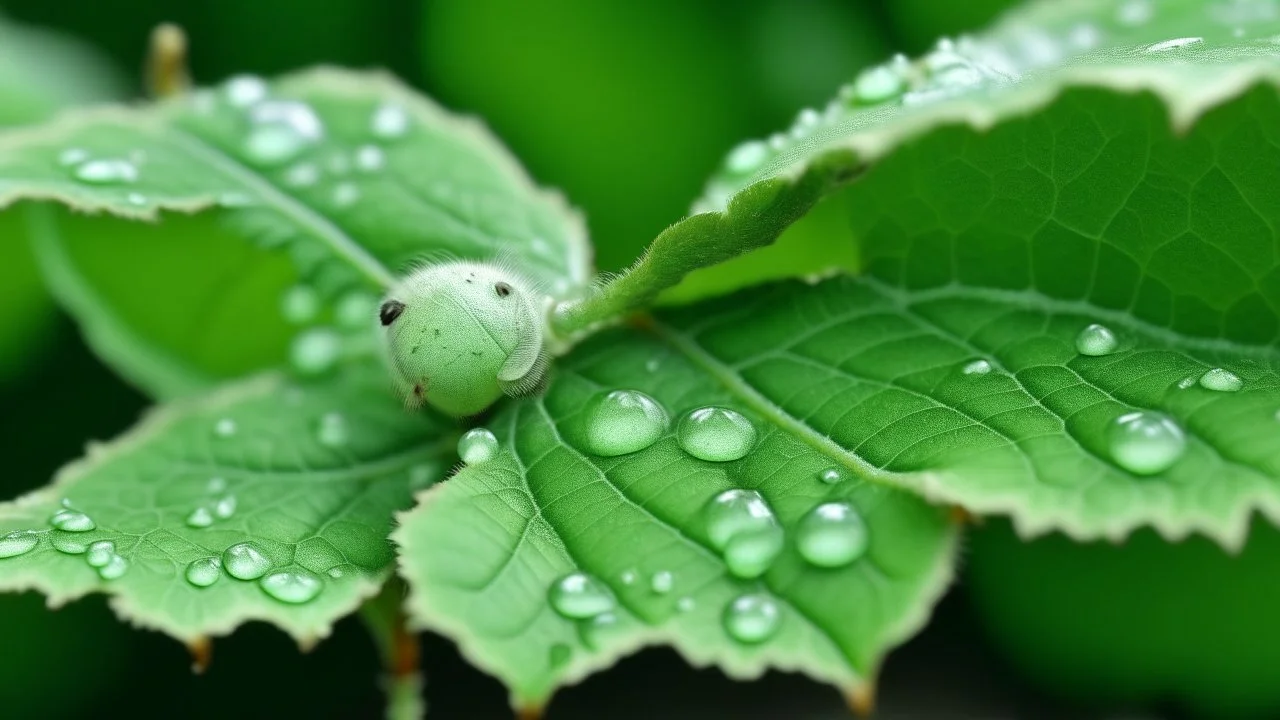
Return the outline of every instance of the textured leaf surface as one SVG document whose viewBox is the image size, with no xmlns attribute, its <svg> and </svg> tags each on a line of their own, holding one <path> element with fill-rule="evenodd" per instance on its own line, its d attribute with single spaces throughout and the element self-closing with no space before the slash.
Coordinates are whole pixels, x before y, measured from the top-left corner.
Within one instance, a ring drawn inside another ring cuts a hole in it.
<svg viewBox="0 0 1280 720">
<path fill-rule="evenodd" d="M 332 623 L 378 590 L 393 560 L 387 539 L 392 512 L 409 505 L 411 492 L 441 477 L 451 457 L 454 432 L 430 417 L 406 415 L 378 372 L 349 371 L 322 385 L 297 385 L 273 375 L 261 376 L 155 412 L 122 437 L 105 445 L 90 445 L 87 456 L 65 468 L 51 486 L 0 506 L 0 553 L 0 590 L 38 589 L 56 605 L 92 592 L 107 592 L 116 611 L 139 626 L 158 629 L 185 641 L 226 633 L 249 619 L 268 620 L 305 643 L 326 636 Z M 224 557 L 224 550 L 249 542 L 265 559 L 260 575 L 297 574 L 319 584 L 318 595 L 292 606 L 267 593 L 272 581 L 235 580 L 225 559 L 204 588 L 186 580 L 192 563 Z M 87 516 L 95 527 L 85 532 L 55 528 L 74 512 Z M 112 542 L 112 555 L 95 554 L 93 543 Z M 12 552 L 33 539 L 34 547 L 19 555 Z"/>
<path fill-rule="evenodd" d="M 813 395 L 793 417 L 763 402 L 735 372 L 709 362 L 706 353 L 676 341 L 673 329 L 658 334 L 613 330 L 589 341 L 558 365 L 558 374 L 546 398 L 510 405 L 488 424 L 501 439 L 504 453 L 488 463 L 469 466 L 439 488 L 421 495 L 421 506 L 402 515 L 394 539 L 401 547 L 401 571 L 412 587 L 409 608 L 419 623 L 455 637 L 472 660 L 507 683 L 517 706 L 539 705 L 556 686 L 575 680 L 643 644 L 670 643 L 696 665 L 716 664 L 735 677 L 754 677 L 768 667 L 799 670 L 840 686 L 855 702 L 865 702 L 884 652 L 916 631 L 950 578 L 954 534 L 944 512 L 893 488 L 859 479 L 829 485 L 818 478 L 822 470 L 851 461 L 844 449 L 823 438 L 801 418 L 823 406 Z M 760 580 L 735 579 L 710 539 L 702 508 L 715 495 L 734 487 L 756 489 L 769 501 L 790 538 L 786 548 Z M 643 390 L 672 414 L 673 424 L 654 445 L 630 455 L 603 457 L 591 454 L 586 436 L 592 399 L 617 388 Z M 835 500 L 851 503 L 865 520 L 870 542 L 866 555 L 840 568 L 810 567 L 796 550 L 797 524 L 815 505 Z M 696 459 L 680 449 L 673 430 L 681 414 L 706 405 L 723 405 L 747 414 L 759 432 L 755 448 L 741 460 L 719 463 Z M 604 628 L 563 618 L 548 603 L 548 588 L 559 578 L 579 569 L 603 581 L 618 598 L 612 624 Z M 733 600 L 750 591 L 776 598 L 781 618 L 776 636 L 754 646 L 731 639 L 723 621 Z M 655 575 L 671 572 L 671 589 L 655 590 Z M 773 379 L 802 388 L 804 377 L 778 376 Z M 738 336 L 754 335 L 753 325 L 737 322 Z M 788 318 L 801 333 L 804 318 Z"/>
<path fill-rule="evenodd" d="M 310 323 L 331 323 L 343 299 L 357 293 L 378 293 L 416 260 L 443 255 L 511 260 L 549 292 L 565 293 L 586 282 L 588 260 L 580 222 L 558 196 L 537 189 L 504 150 L 475 122 L 454 117 L 385 76 L 320 69 L 269 83 L 245 75 L 217 88 L 144 108 L 109 108 L 70 115 L 53 126 L 0 137 L 0 204 L 25 199 L 55 200 L 77 210 L 160 223 L 150 228 L 76 218 L 65 242 L 45 250 L 58 293 L 81 318 L 100 352 L 136 381 L 159 394 L 174 395 L 283 360 L 289 332 L 279 314 L 282 294 L 297 281 L 315 290 L 323 306 Z M 175 218 L 169 211 L 192 212 L 216 209 L 222 225 Z"/>
</svg>

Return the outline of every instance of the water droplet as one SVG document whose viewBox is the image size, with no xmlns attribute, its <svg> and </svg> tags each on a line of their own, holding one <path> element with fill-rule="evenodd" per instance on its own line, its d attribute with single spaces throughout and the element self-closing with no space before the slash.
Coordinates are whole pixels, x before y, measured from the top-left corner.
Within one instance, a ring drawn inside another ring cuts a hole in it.
<svg viewBox="0 0 1280 720">
<path fill-rule="evenodd" d="M 76 555 L 85 553 L 88 547 L 87 543 L 77 538 L 75 534 L 70 534 L 63 532 L 56 532 L 51 534 L 50 539 L 51 545 L 58 551 L 63 553 Z"/>
<path fill-rule="evenodd" d="M 1135 474 L 1148 475 L 1158 473 L 1172 466 L 1183 454 L 1186 444 L 1185 434 L 1173 419 L 1161 413 L 1149 411 L 1139 411 L 1126 414 L 1118 418 L 1109 429 L 1110 451 L 1117 464 Z"/>
<path fill-rule="evenodd" d="M 637 452 L 650 446 L 666 432 L 669 420 L 666 410 L 653 398 L 637 390 L 615 390 L 592 399 L 585 414 L 585 444 L 588 451 L 598 456 L 611 457 Z"/>
<path fill-rule="evenodd" d="M 724 549 L 723 555 L 726 566 L 730 573 L 738 578 L 751 579 L 762 576 L 771 566 L 783 549 L 785 538 L 781 526 L 775 525 L 752 532 L 744 532 L 734 536 Z"/>
<path fill-rule="evenodd" d="M 223 418 L 216 421 L 214 428 L 214 434 L 219 437 L 226 438 L 234 436 L 238 430 L 237 422 L 230 418 Z"/>
<path fill-rule="evenodd" d="M 688 612 L 692 610 L 696 607 L 696 602 L 693 597 L 686 596 L 679 599 L 676 604 L 677 610 L 681 612 Z"/>
<path fill-rule="evenodd" d="M 1146 23 L 1154 16 L 1154 5 L 1152 0 L 1129 0 L 1121 5 L 1117 11 L 1117 19 L 1121 24 L 1131 26 Z"/>
<path fill-rule="evenodd" d="M 1068 33 L 1067 38 L 1068 43 L 1077 51 L 1084 51 L 1091 50 L 1102 44 L 1102 32 L 1096 27 L 1086 23 L 1081 23 L 1071 28 Z"/>
<path fill-rule="evenodd" d="M 216 557 L 208 557 L 192 561 L 185 570 L 185 579 L 193 586 L 203 588 L 213 585 L 221 576 L 221 561 Z"/>
<path fill-rule="evenodd" d="M 323 124 L 313 109 L 305 103 L 292 100 L 269 100 L 254 106 L 251 115 L 252 127 L 245 141 L 244 150 L 249 159 L 261 164 L 275 165 L 292 159 L 306 147 L 318 141 L 324 134 Z"/>
<path fill-rule="evenodd" d="M 1223 392 L 1235 392 L 1241 390 L 1243 386 L 1243 382 L 1239 376 L 1222 368 L 1214 368 L 1205 372 L 1199 379 L 1199 384 L 1206 389 Z"/>
<path fill-rule="evenodd" d="M 1146 48 L 1147 52 L 1160 52 L 1185 48 L 1197 44 L 1203 43 L 1203 37 L 1181 37 L 1159 42 L 1151 45 Z"/>
<path fill-rule="evenodd" d="M 123 576 L 127 571 L 129 567 L 128 561 L 118 554 L 112 554 L 105 565 L 97 568 L 98 575 L 104 580 L 114 580 Z"/>
<path fill-rule="evenodd" d="M 985 375 L 990 373 L 992 369 L 991 363 L 984 359 L 979 359 L 966 364 L 962 369 L 963 375 Z"/>
<path fill-rule="evenodd" d="M 381 169 L 385 163 L 385 155 L 383 151 L 380 147 L 373 145 L 363 145 L 357 149 L 355 156 L 355 166 L 358 168 L 367 172 L 372 172 Z"/>
<path fill-rule="evenodd" d="M 1080 332 L 1076 339 L 1075 344 L 1077 351 L 1081 354 L 1089 356 L 1104 356 L 1115 352 L 1119 344 L 1117 337 L 1109 328 L 1095 323 L 1087 326 Z"/>
<path fill-rule="evenodd" d="M 39 541 L 38 536 L 30 531 L 14 531 L 0 537 L 0 559 L 18 556 L 26 553 L 35 548 Z"/>
<path fill-rule="evenodd" d="M 622 633 L 623 626 L 618 617 L 613 612 L 605 612 L 585 620 L 579 624 L 579 631 L 581 639 L 586 646 L 594 650 L 600 650 L 610 644 L 611 639 L 619 637 Z"/>
<path fill-rule="evenodd" d="M 305 285 L 295 285 L 284 292 L 281 298 L 281 314 L 288 321 L 295 324 L 302 324 L 312 320 L 319 314 L 321 303 L 319 295 L 312 287 Z"/>
<path fill-rule="evenodd" d="M 57 529 L 69 532 L 87 532 L 96 528 L 96 523 L 87 515 L 81 512 L 64 508 L 53 515 L 50 521 L 50 525 Z"/>
<path fill-rule="evenodd" d="M 354 204 L 360 197 L 360 192 L 358 187 L 352 183 L 348 182 L 341 182 L 334 186 L 331 195 L 331 199 L 334 205 L 340 208 L 348 207 Z"/>
<path fill-rule="evenodd" d="M 78 165 L 89 157 L 88 152 L 81 148 L 72 147 L 65 149 L 59 153 L 58 159 L 58 163 L 63 166 Z"/>
<path fill-rule="evenodd" d="M 145 195 L 135 192 L 131 192 L 126 195 L 126 201 L 130 204 L 137 206 L 141 206 L 147 204 L 147 199 Z"/>
<path fill-rule="evenodd" d="M 585 573 L 575 572 L 558 579 L 551 587 L 548 594 L 549 601 L 554 610 L 564 617 L 571 619 L 587 619 L 612 610 L 615 604 L 614 596 L 608 587 L 595 578 Z"/>
<path fill-rule="evenodd" d="M 215 516 L 220 519 L 229 519 L 234 515 L 237 508 L 237 501 L 234 495 L 228 495 L 218 500 L 214 505 L 213 511 Z"/>
<path fill-rule="evenodd" d="M 85 162 L 74 169 L 74 176 L 81 181 L 95 184 L 128 183 L 135 182 L 138 178 L 138 171 L 136 166 L 127 160 L 118 159 L 96 159 Z"/>
<path fill-rule="evenodd" d="M 235 76 L 227 80 L 224 89 L 227 100 L 231 105 L 242 108 L 250 106 L 264 99 L 267 95 L 267 85 L 263 79 L 257 76 L 245 74 Z"/>
<path fill-rule="evenodd" d="M 311 601 L 319 594 L 323 587 L 322 581 L 313 575 L 302 571 L 288 571 L 274 573 L 265 577 L 260 581 L 260 585 L 267 594 L 282 602 L 293 604 L 301 604 Z"/>
<path fill-rule="evenodd" d="M 1189 377 L 1184 378 L 1177 383 L 1177 388 L 1184 390 L 1189 388 L 1195 385 L 1197 380 L 1195 377 Z"/>
<path fill-rule="evenodd" d="M 732 149 L 725 160 L 725 168 L 728 173 L 736 175 L 745 175 L 756 171 L 768 158 L 770 153 L 767 144 L 761 141 L 749 141 L 741 144 Z"/>
<path fill-rule="evenodd" d="M 317 428 L 317 439 L 320 444 L 326 447 L 333 448 L 341 447 L 347 444 L 349 440 L 349 430 L 344 416 L 337 412 L 328 412 L 321 416 Z"/>
<path fill-rule="evenodd" d="M 469 465 L 479 464 L 490 461 L 498 455 L 499 451 L 498 441 L 492 432 L 485 428 L 475 428 L 462 435 L 457 444 L 457 452 L 464 464 Z"/>
<path fill-rule="evenodd" d="M 746 594 L 735 599 L 724 609 L 723 622 L 725 629 L 730 636 L 739 642 L 752 644 L 765 641 L 775 634 L 780 624 L 780 612 L 776 603 L 769 597 L 759 594 Z"/>
<path fill-rule="evenodd" d="M 844 566 L 863 555 L 867 549 L 868 539 L 867 528 L 862 518 L 852 506 L 843 502 L 832 502 L 818 505 L 801 519 L 796 533 L 796 544 L 800 555 L 812 565 L 827 568 Z"/>
<path fill-rule="evenodd" d="M 201 506 L 196 508 L 189 513 L 185 520 L 186 525 L 193 528 L 204 528 L 213 524 L 213 515 L 208 507 Z"/>
<path fill-rule="evenodd" d="M 735 411 L 721 407 L 705 407 L 691 411 L 679 423 L 677 435 L 681 448 L 694 457 L 707 461 L 722 462 L 737 460 L 745 456 L 755 443 L 756 430 L 749 420 Z"/>
<path fill-rule="evenodd" d="M 373 112 L 370 122 L 371 130 L 374 135 L 381 138 L 394 138 L 402 136 L 409 130 L 409 116 L 402 106 L 394 104 L 382 104 Z"/>
<path fill-rule="evenodd" d="M 271 568 L 271 562 L 255 545 L 246 542 L 231 546 L 224 551 L 222 558 L 222 563 L 228 573 L 233 577 L 243 580 L 253 580 L 263 576 Z"/>
<path fill-rule="evenodd" d="M 106 566 L 115 554 L 115 544 L 111 541 L 104 540 L 92 543 L 88 548 L 88 552 L 86 556 L 86 561 L 88 565 L 94 568 L 101 568 Z"/>
<path fill-rule="evenodd" d="M 818 473 L 818 477 L 821 482 L 832 485 L 840 483 L 846 479 L 846 474 L 839 468 L 835 467 L 831 467 L 823 470 Z"/>
<path fill-rule="evenodd" d="M 372 327 L 376 321 L 379 303 L 377 298 L 369 293 L 361 291 L 354 291 L 344 295 L 339 301 L 335 310 L 335 317 L 338 324 L 345 328 L 356 330 L 366 330 Z"/>
<path fill-rule="evenodd" d="M 634 584 L 637 579 L 637 573 L 633 570 L 628 570 L 621 573 L 620 578 L 621 582 L 626 585 Z"/>
<path fill-rule="evenodd" d="M 652 592 L 659 594 L 664 594 L 671 591 L 674 586 L 674 576 L 672 572 L 664 570 L 653 573 L 651 578 L 650 585 Z"/>
<path fill-rule="evenodd" d="M 284 180 L 287 185 L 293 188 L 300 188 L 313 186 L 319 181 L 320 175 L 320 170 L 314 163 L 308 162 L 303 162 L 291 166 L 285 173 Z"/>
<path fill-rule="evenodd" d="M 742 578 L 758 577 L 768 570 L 783 548 L 785 535 L 771 508 L 759 493 L 751 490 L 735 489 L 720 493 L 711 500 L 703 511 L 707 534 L 713 546 L 722 551 L 726 564 L 733 575 Z"/>
<path fill-rule="evenodd" d="M 345 576 L 345 571 L 340 567 L 336 566 L 331 568 L 327 571 L 327 575 L 334 579 L 339 579 Z"/>
<path fill-rule="evenodd" d="M 316 327 L 304 331 L 295 336 L 290 348 L 290 360 L 292 368 L 299 374 L 307 376 L 315 376 L 323 374 L 334 368 L 342 353 L 342 338 L 336 331 L 326 327 Z"/>
<path fill-rule="evenodd" d="M 894 98 L 900 95 L 904 88 L 903 77 L 890 65 L 881 65 L 868 69 L 859 75 L 852 88 L 852 98 L 857 104 L 868 105 L 878 104 Z"/>
</svg>

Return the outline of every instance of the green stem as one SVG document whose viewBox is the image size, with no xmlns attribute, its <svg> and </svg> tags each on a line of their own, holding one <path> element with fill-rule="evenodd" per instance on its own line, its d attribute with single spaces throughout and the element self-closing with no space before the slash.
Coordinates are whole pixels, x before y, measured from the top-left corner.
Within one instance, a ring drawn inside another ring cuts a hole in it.
<svg viewBox="0 0 1280 720">
<path fill-rule="evenodd" d="M 361 607 L 360 614 L 375 641 L 382 661 L 383 669 L 382 685 L 387 698 L 386 720 L 420 720 L 425 717 L 426 707 L 422 692 L 423 685 L 420 668 L 420 649 L 417 636 L 407 627 L 402 605 L 405 588 L 399 578 L 392 578 L 384 586 L 381 592 Z"/>
</svg>

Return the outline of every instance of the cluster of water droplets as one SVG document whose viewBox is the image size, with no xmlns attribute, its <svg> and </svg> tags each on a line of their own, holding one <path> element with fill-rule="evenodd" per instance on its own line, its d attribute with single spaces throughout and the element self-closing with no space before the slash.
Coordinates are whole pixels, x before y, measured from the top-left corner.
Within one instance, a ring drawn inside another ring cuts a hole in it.
<svg viewBox="0 0 1280 720">
<path fill-rule="evenodd" d="M 274 564 L 263 549 L 252 542 L 240 542 L 227 548 L 218 556 L 207 556 L 191 561 L 184 570 L 184 577 L 189 584 L 197 588 L 208 588 L 219 582 L 225 575 L 239 581 L 255 581 L 267 595 L 280 602 L 291 604 L 303 604 L 315 599 L 323 589 L 323 581 L 317 576 L 305 570 L 295 569 L 272 571 Z"/>
<path fill-rule="evenodd" d="M 306 284 L 299 284 L 286 289 L 281 295 L 279 306 L 282 317 L 289 323 L 302 327 L 291 342 L 289 354 L 291 367 L 298 376 L 313 377 L 324 375 L 334 370 L 345 356 L 368 349 L 375 329 L 378 298 L 371 292 L 360 289 L 350 291 L 342 295 L 331 305 L 323 301 L 318 291 Z"/>
<path fill-rule="evenodd" d="M 227 492 L 227 482 L 225 478 L 216 476 L 209 479 L 205 486 L 204 498 L 189 512 L 185 519 L 185 524 L 190 527 L 199 529 L 209 527 L 217 521 L 228 520 L 234 516 L 238 505 L 238 501 L 235 495 Z"/>
<path fill-rule="evenodd" d="M 0 537 L 0 559 L 12 558 L 27 554 L 38 547 L 42 537 L 47 537 L 51 547 L 62 554 L 83 556 L 87 564 L 96 571 L 103 580 L 114 580 L 124 576 L 130 566 L 128 560 L 117 552 L 115 541 L 86 539 L 85 535 L 98 529 L 97 523 L 86 513 L 74 508 L 68 499 L 63 499 L 60 508 L 49 516 L 47 528 L 12 531 Z"/>
</svg>

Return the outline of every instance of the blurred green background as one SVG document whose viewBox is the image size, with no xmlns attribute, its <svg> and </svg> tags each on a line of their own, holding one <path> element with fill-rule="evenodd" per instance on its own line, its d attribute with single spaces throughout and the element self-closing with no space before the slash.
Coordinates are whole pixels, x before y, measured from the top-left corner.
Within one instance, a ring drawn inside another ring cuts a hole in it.
<svg viewBox="0 0 1280 720">
<path fill-rule="evenodd" d="M 824 102 L 862 67 L 897 52 L 918 53 L 937 37 L 982 27 L 1008 0 L 785 0 L 602 2 L 598 0 L 189 0 L 0 0 L 0 126 L 36 122 L 68 104 L 141 96 L 143 57 L 150 29 L 163 20 L 182 24 L 191 38 L 191 68 L 198 83 L 213 83 L 239 71 L 272 74 L 320 63 L 387 68 L 452 108 L 482 116 L 545 184 L 560 187 L 586 214 L 602 271 L 627 265 L 662 228 L 681 217 L 723 154 L 737 142 L 785 127 L 800 108 Z M 1128 548 L 1078 547 L 1054 538 L 1025 547 L 999 522 L 977 531 L 966 559 L 973 572 L 943 604 L 928 631 L 891 657 L 882 680 L 880 718 L 1106 718 L 1129 703 L 1149 713 L 1192 673 L 1208 688 L 1196 706 L 1208 717 L 1232 707 L 1245 717 L 1267 703 L 1249 689 L 1267 680 L 1247 668 L 1280 666 L 1280 638 L 1256 636 L 1244 661 L 1207 676 L 1181 654 L 1210 636 L 1220 639 L 1280 595 L 1267 538 L 1244 557 L 1229 561 L 1207 543 L 1173 548 L 1145 535 Z M 333 638 L 305 656 L 271 628 L 254 626 L 215 644 L 213 668 L 203 677 L 192 676 L 184 648 L 166 638 L 119 625 L 98 597 L 49 614 L 38 596 L 0 596 L 0 717 L 82 717 L 118 711 L 137 717 L 380 717 L 374 648 L 353 619 L 341 623 Z M 147 402 L 90 356 L 70 322 L 54 310 L 29 259 L 20 210 L 0 217 L 0 421 L 9 463 L 0 478 L 0 496 L 10 497 L 42 484 L 89 439 L 108 439 L 132 422 Z M 845 718 L 837 693 L 796 676 L 774 674 L 752 685 L 732 684 L 714 671 L 688 669 L 669 651 L 654 649 L 563 693 L 551 704 L 550 718 Z M 432 718 L 506 717 L 505 693 L 497 683 L 465 665 L 449 642 L 430 637 L 425 660 Z M 1249 572 L 1252 601 L 1210 597 L 1169 606 L 1189 562 L 1208 568 L 1230 589 L 1237 572 Z M 1174 619 L 1181 613 L 1219 614 L 1218 624 L 1165 641 L 1163 625 L 1140 622 L 1160 606 Z M 1136 567 L 1161 590 L 1132 585 Z M 1132 641 L 1119 651 L 1097 638 L 1125 637 Z M 1213 688 L 1250 702 L 1223 705 Z M 1027 640 L 1029 630 L 1053 637 L 1048 645 Z M 1147 667 L 1155 655 L 1177 660 Z"/>
</svg>

